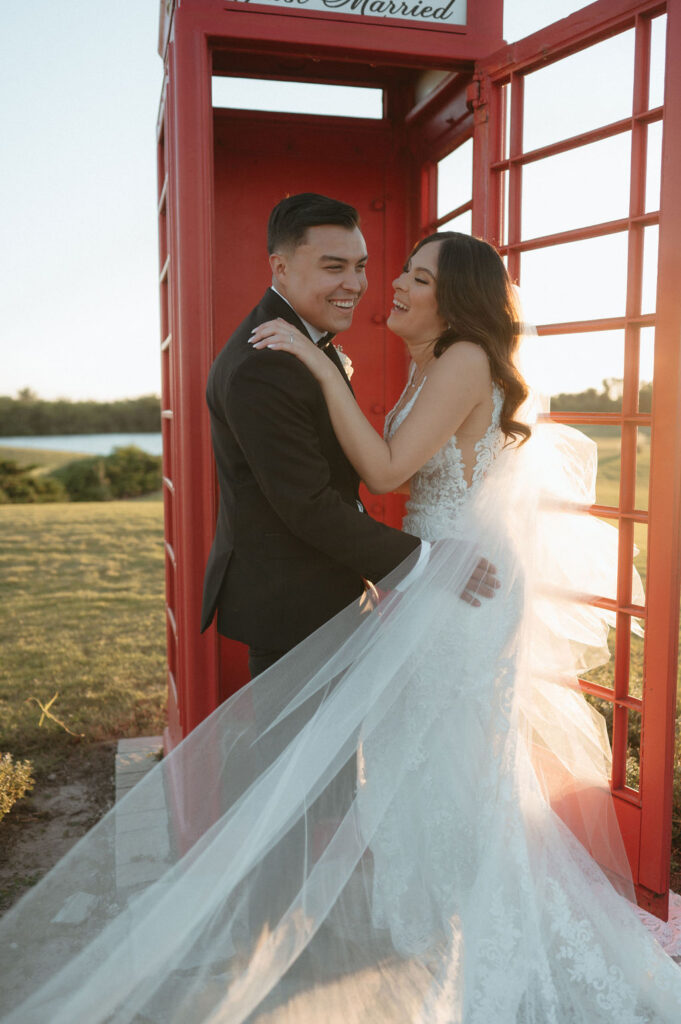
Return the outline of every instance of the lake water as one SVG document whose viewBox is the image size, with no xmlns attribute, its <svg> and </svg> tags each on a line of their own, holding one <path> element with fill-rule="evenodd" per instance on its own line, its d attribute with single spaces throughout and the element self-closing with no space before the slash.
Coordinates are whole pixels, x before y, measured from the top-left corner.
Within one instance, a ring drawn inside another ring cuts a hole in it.
<svg viewBox="0 0 681 1024">
<path fill-rule="evenodd" d="M 162 454 L 162 434 L 158 433 L 117 433 L 78 435 L 62 435 L 11 437 L 0 437 L 0 447 L 28 448 L 96 455 L 110 455 L 116 447 L 135 445 L 149 454 L 158 455 Z"/>
</svg>

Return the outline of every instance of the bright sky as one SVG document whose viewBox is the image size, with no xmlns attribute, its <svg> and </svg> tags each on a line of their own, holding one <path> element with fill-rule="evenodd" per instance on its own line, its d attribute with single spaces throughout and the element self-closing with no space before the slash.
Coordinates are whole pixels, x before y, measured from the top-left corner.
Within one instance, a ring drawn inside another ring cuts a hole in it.
<svg viewBox="0 0 681 1024">
<path fill-rule="evenodd" d="M 44 397 L 115 398 L 160 391 L 155 127 L 163 67 L 156 51 L 159 0 L 119 0 L 112 6 L 85 0 L 27 0 L 0 6 L 0 196 L 0 308 L 0 394 L 10 394 L 29 386 Z M 549 68 L 531 77 L 525 93 L 532 146 L 622 117 L 631 110 L 631 33 L 603 45 L 598 61 L 579 54 L 562 74 Z M 619 175 L 621 186 L 613 186 L 612 170 L 627 164 L 621 138 L 600 144 L 601 152 L 588 154 L 591 198 L 587 212 L 583 182 L 586 165 L 567 155 L 526 174 L 526 235 L 541 233 L 627 214 L 628 176 Z M 559 309 L 578 306 L 577 316 L 612 315 L 614 296 L 621 296 L 624 248 L 615 238 L 592 242 L 593 258 L 585 259 L 564 247 L 525 260 L 523 286 L 529 314 L 536 320 L 562 318 Z M 591 340 L 572 337 L 553 343 L 542 383 L 550 390 L 570 390 L 599 384 L 603 377 L 621 375 L 621 338 L 600 336 L 597 354 Z M 580 0 L 506 0 L 505 35 L 509 43 L 584 6 Z M 649 307 L 654 295 L 655 265 L 649 257 L 644 288 Z M 652 338 L 645 337 L 642 377 L 650 377 Z M 651 129 L 650 162 L 659 161 L 659 133 Z M 655 66 L 659 70 L 663 31 L 654 33 Z M 654 173 L 648 208 L 657 209 Z M 651 228 L 649 256 L 656 251 Z M 651 86 L 660 91 L 659 74 Z"/>
</svg>

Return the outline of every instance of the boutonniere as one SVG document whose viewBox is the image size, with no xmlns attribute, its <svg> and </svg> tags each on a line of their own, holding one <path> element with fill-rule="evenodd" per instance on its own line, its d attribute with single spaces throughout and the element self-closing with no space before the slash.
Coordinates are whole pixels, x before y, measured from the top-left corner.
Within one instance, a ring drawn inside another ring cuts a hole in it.
<svg viewBox="0 0 681 1024">
<path fill-rule="evenodd" d="M 339 357 L 348 380 L 351 379 L 354 372 L 352 361 L 348 355 L 343 350 L 340 345 L 333 345 Z"/>
</svg>

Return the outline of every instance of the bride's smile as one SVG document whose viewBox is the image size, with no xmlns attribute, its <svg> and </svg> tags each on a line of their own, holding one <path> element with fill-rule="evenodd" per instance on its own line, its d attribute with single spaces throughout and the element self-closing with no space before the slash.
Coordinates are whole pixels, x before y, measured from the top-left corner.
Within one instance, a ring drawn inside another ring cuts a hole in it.
<svg viewBox="0 0 681 1024">
<path fill-rule="evenodd" d="M 425 346 L 430 347 L 446 328 L 446 323 L 438 311 L 437 292 L 437 265 L 440 242 L 431 242 L 426 244 L 408 261 L 400 275 L 393 281 L 394 297 L 387 323 L 388 328 L 406 342 L 415 361 L 419 362 L 419 350 Z"/>
</svg>

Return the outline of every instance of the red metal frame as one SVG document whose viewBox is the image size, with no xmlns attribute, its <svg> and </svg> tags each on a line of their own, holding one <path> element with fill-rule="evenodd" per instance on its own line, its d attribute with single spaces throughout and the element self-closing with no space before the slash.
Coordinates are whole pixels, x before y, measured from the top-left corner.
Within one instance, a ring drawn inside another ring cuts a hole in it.
<svg viewBox="0 0 681 1024">
<path fill-rule="evenodd" d="M 676 230 L 681 226 L 681 198 L 671 176 L 681 157 L 680 76 L 672 55 L 681 47 L 681 14 L 678 3 L 603 0 L 495 55 L 476 67 L 476 84 L 470 95 L 475 111 L 476 194 L 473 207 L 474 232 L 490 239 L 506 257 L 511 278 L 522 284 L 522 253 L 617 232 L 628 232 L 628 263 L 626 300 L 621 317 L 539 325 L 539 336 L 618 329 L 624 330 L 624 390 L 621 414 L 559 414 L 551 418 L 574 424 L 615 424 L 621 428 L 621 471 L 618 507 L 595 506 L 591 513 L 619 522 L 619 558 L 617 600 L 594 602 L 616 612 L 617 625 L 613 690 L 582 680 L 583 689 L 613 705 L 613 767 L 612 788 L 641 903 L 664 918 L 667 912 L 679 615 L 681 494 L 681 389 L 679 259 Z M 523 87 L 526 74 L 631 27 L 635 29 L 634 90 L 631 117 L 534 151 L 523 150 Z M 630 205 L 627 218 L 530 239 L 521 237 L 522 172 L 526 164 L 624 132 L 632 132 Z M 668 9 L 665 107 L 648 108 L 651 19 Z M 645 213 L 646 141 L 648 124 L 664 120 L 662 200 L 659 212 Z M 641 314 L 641 294 L 644 227 L 660 223 L 660 238 L 657 313 Z M 645 326 L 656 326 L 653 415 L 638 410 L 640 330 Z M 647 524 L 649 537 L 646 608 L 632 605 L 631 580 L 635 522 Z M 635 508 L 637 428 L 652 427 L 649 511 Z M 629 694 L 631 616 L 646 619 L 643 699 Z M 639 790 L 626 786 L 628 718 L 632 710 L 643 715 Z M 511 94 L 510 131 L 506 139 L 505 90 Z M 505 223 L 504 174 L 508 174 L 508 217 Z"/>
</svg>

